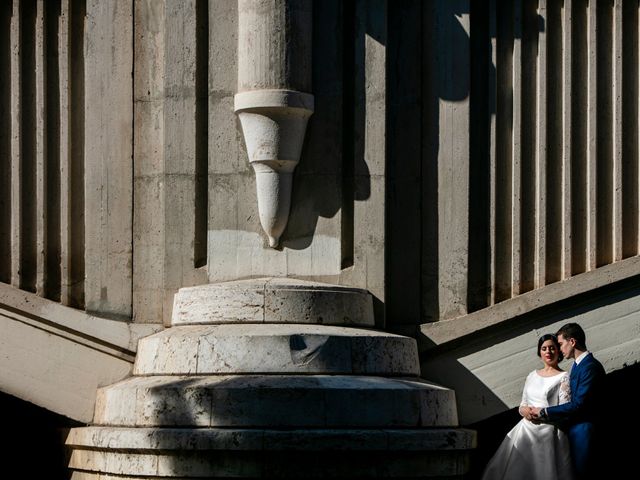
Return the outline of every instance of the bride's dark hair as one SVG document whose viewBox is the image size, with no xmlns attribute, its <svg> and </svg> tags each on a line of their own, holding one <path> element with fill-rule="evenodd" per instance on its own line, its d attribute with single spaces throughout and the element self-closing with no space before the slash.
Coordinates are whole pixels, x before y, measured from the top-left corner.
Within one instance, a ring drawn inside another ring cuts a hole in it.
<svg viewBox="0 0 640 480">
<path fill-rule="evenodd" d="M 562 361 L 564 357 L 560 349 L 560 346 L 556 335 L 552 334 L 544 334 L 539 338 L 538 343 L 537 352 L 537 356 L 541 357 L 540 351 L 543 343 L 548 340 L 551 340 L 554 344 L 558 353 L 558 362 Z"/>
</svg>

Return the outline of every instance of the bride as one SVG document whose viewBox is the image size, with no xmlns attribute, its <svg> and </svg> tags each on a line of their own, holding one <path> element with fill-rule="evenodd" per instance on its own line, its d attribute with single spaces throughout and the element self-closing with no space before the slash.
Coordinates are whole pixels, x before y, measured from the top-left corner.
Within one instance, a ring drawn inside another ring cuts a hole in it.
<svg viewBox="0 0 640 480">
<path fill-rule="evenodd" d="M 482 480 L 516 479 L 547 480 L 571 480 L 573 477 L 568 439 L 566 435 L 554 425 L 548 424 L 533 423 L 531 407 L 546 407 L 566 403 L 570 400 L 569 374 L 558 367 L 558 363 L 562 358 L 557 338 L 551 334 L 545 334 L 538 341 L 537 355 L 542 359 L 544 366 L 539 370 L 534 370 L 527 376 L 519 412 L 523 418 L 506 436 L 495 454 L 486 466 Z"/>
</svg>

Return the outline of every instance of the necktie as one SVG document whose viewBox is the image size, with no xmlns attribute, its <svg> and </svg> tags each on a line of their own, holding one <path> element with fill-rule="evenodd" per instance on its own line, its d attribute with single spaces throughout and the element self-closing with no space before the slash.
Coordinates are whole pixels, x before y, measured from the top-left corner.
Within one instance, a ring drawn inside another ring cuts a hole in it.
<svg viewBox="0 0 640 480">
<path fill-rule="evenodd" d="M 570 372 L 570 376 L 572 379 L 575 373 L 576 373 L 578 368 L 579 368 L 579 364 L 575 361 L 574 361 L 571 367 Z"/>
</svg>

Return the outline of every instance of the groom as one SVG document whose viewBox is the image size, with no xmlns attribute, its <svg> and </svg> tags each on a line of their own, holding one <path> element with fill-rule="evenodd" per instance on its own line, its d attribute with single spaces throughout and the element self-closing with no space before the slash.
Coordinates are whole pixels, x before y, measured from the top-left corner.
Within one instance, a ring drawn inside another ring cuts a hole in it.
<svg viewBox="0 0 640 480">
<path fill-rule="evenodd" d="M 565 404 L 539 409 L 532 409 L 532 414 L 541 422 L 557 424 L 567 427 L 575 472 L 578 479 L 590 478 L 595 475 L 593 457 L 595 453 L 594 446 L 594 424 L 599 408 L 597 399 L 599 387 L 605 376 L 605 371 L 601 363 L 587 350 L 584 330 L 577 323 L 569 323 L 560 328 L 557 335 L 560 348 L 565 358 L 575 358 L 570 374 L 571 401 Z"/>
</svg>

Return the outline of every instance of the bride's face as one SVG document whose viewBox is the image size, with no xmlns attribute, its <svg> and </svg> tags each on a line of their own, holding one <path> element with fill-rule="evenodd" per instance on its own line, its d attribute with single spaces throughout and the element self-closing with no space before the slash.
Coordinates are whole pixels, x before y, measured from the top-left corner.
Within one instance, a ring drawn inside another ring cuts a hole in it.
<svg viewBox="0 0 640 480">
<path fill-rule="evenodd" d="M 557 366 L 558 362 L 558 350 L 556 344 L 551 340 L 546 340 L 541 346 L 540 350 L 540 354 L 543 361 L 545 365 L 552 366 Z"/>
</svg>

